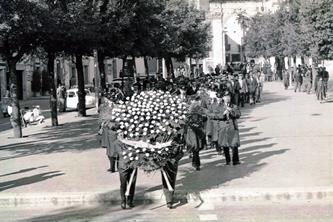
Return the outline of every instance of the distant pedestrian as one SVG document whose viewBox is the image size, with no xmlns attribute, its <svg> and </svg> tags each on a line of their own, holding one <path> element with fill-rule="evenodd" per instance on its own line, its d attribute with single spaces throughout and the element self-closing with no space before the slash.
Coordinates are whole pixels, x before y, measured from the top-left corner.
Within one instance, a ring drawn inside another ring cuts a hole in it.
<svg viewBox="0 0 333 222">
<path fill-rule="evenodd" d="M 289 86 L 290 76 L 289 72 L 288 71 L 284 69 L 283 72 L 283 81 L 285 90 L 287 90 Z"/>
<path fill-rule="evenodd" d="M 302 69 L 300 65 L 299 66 L 296 72 L 295 79 L 295 85 L 296 83 L 294 91 L 297 92 L 297 89 L 300 93 L 301 92 L 302 84 L 303 84 Z"/>
<path fill-rule="evenodd" d="M 325 99 L 327 99 L 328 85 L 329 78 L 329 74 L 327 70 L 326 71 L 326 67 L 323 67 L 322 75 L 323 79 L 324 95 Z"/>
<path fill-rule="evenodd" d="M 249 96 L 249 101 L 250 105 L 252 105 L 256 103 L 256 95 L 258 84 L 258 83 L 253 73 L 250 73 L 250 76 L 247 82 L 248 86 Z"/>
<path fill-rule="evenodd" d="M 258 86 L 256 92 L 256 102 L 259 103 L 261 102 L 261 97 L 264 85 L 265 79 L 265 74 L 262 72 L 258 70 L 257 73 L 257 78 Z"/>
</svg>

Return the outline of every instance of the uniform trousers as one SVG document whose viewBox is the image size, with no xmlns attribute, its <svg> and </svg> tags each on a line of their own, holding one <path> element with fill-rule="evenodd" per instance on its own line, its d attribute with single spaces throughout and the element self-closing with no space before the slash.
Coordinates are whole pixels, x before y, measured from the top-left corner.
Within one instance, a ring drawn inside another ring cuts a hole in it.
<svg viewBox="0 0 333 222">
<path fill-rule="evenodd" d="M 178 168 L 178 161 L 176 161 L 173 163 L 169 161 L 168 161 L 166 165 L 163 168 L 167 176 L 169 181 L 172 188 L 175 189 L 176 180 Z M 169 191 L 166 180 L 165 179 L 162 173 L 162 182 L 163 190 L 166 200 L 167 203 L 172 203 L 173 201 L 173 199 L 174 191 Z"/>
<path fill-rule="evenodd" d="M 118 169 L 119 164 L 118 160 L 119 162 L 119 158 L 117 157 L 112 157 L 108 156 L 109 162 L 110 162 L 110 166 L 109 170 L 112 172 L 113 172 L 117 171 L 115 170 Z"/>
<path fill-rule="evenodd" d="M 232 160 L 233 164 L 234 164 L 239 162 L 239 158 L 238 147 L 227 147 L 223 147 L 224 154 L 226 159 L 227 164 L 229 164 L 231 161 L 230 152 L 230 148 L 232 149 Z"/>
<path fill-rule="evenodd" d="M 130 189 L 129 195 L 126 200 L 126 194 L 127 186 L 130 180 L 131 176 L 131 175 L 134 170 L 133 168 L 126 168 L 128 169 L 119 168 L 118 171 L 119 171 L 120 181 L 120 190 L 121 198 L 122 202 L 123 202 L 127 201 L 128 203 L 132 202 L 134 197 L 135 191 L 136 182 L 137 176 L 137 171 L 135 172 L 132 183 Z"/>
</svg>

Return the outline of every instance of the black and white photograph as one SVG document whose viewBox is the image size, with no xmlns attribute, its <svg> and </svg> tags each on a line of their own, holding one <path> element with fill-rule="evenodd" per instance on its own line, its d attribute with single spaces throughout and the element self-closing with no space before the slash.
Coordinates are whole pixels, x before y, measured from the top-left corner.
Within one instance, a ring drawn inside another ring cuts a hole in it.
<svg viewBox="0 0 333 222">
<path fill-rule="evenodd" d="M 0 0 L 0 222 L 333 222 L 333 0 Z"/>
</svg>

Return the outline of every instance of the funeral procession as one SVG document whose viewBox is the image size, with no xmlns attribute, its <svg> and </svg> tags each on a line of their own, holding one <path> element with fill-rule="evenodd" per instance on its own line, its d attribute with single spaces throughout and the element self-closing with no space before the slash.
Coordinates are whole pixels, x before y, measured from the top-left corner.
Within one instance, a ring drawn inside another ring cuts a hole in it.
<svg viewBox="0 0 333 222">
<path fill-rule="evenodd" d="M 333 222 L 333 0 L 79 0 L 0 0 L 0 221 L 9 222 L 192 222 L 206 221 L 229 222 Z"/>
</svg>

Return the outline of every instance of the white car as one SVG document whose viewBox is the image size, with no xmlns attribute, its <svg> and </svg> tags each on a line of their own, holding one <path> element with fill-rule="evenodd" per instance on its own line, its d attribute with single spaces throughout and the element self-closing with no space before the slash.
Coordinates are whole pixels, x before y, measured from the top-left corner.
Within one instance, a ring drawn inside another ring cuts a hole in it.
<svg viewBox="0 0 333 222">
<path fill-rule="evenodd" d="M 69 109 L 78 109 L 78 89 L 76 88 L 71 89 L 67 90 L 66 95 L 67 93 L 66 104 L 66 108 Z M 94 95 L 88 90 L 86 88 L 85 92 L 86 90 L 85 102 L 86 108 L 91 108 L 95 107 L 96 100 Z"/>
</svg>

